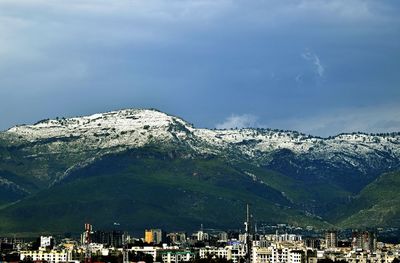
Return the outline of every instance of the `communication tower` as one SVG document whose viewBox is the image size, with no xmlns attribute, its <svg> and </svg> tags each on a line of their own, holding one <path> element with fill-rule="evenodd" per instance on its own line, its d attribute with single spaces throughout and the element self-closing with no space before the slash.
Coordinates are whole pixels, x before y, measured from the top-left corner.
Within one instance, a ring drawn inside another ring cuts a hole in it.
<svg viewBox="0 0 400 263">
<path fill-rule="evenodd" d="M 127 242 L 128 243 L 127 237 L 124 233 L 122 241 L 123 243 L 123 252 L 122 250 L 123 256 L 123 263 L 129 263 L 129 255 L 128 246 Z"/>
<path fill-rule="evenodd" d="M 246 250 L 246 254 L 245 258 L 246 262 L 250 262 L 250 258 L 252 246 L 251 229 L 251 221 L 250 208 L 248 203 L 246 206 L 246 220 L 244 224 L 245 226 L 245 238 Z"/>
<path fill-rule="evenodd" d="M 84 241 L 85 249 L 85 263 L 90 263 L 92 262 L 91 255 L 90 245 L 91 241 L 91 237 L 90 237 L 92 230 L 92 225 L 90 224 L 85 224 L 85 237 Z"/>
</svg>

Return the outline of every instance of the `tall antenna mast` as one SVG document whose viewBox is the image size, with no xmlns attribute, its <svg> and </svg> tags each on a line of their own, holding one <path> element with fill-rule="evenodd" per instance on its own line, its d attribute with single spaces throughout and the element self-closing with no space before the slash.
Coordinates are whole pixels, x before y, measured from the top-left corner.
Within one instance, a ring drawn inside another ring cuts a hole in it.
<svg viewBox="0 0 400 263">
<path fill-rule="evenodd" d="M 250 231 L 249 226 L 250 228 L 249 224 L 250 218 L 249 208 L 249 204 L 247 204 L 246 207 L 246 220 L 244 224 L 245 226 L 245 233 L 248 234 L 249 234 L 249 229 Z"/>
<path fill-rule="evenodd" d="M 247 212 L 246 219 L 248 230 L 246 231 L 250 232 L 250 217 L 249 204 L 247 204 Z"/>
<path fill-rule="evenodd" d="M 245 224 L 245 240 L 246 250 L 246 254 L 245 258 L 246 262 L 250 262 L 251 245 L 252 242 L 250 237 L 251 233 L 250 218 L 250 211 L 249 204 L 247 204 L 246 207 L 246 220 L 244 224 Z"/>
<path fill-rule="evenodd" d="M 90 247 L 91 239 L 90 237 L 92 229 L 92 225 L 88 224 L 85 224 L 85 241 L 84 239 L 85 247 L 85 263 L 91 263 L 91 254 Z"/>
<path fill-rule="evenodd" d="M 125 235 L 123 235 L 123 252 L 122 250 L 123 256 L 123 263 L 129 263 L 129 259 L 128 244 L 127 239 Z"/>
</svg>

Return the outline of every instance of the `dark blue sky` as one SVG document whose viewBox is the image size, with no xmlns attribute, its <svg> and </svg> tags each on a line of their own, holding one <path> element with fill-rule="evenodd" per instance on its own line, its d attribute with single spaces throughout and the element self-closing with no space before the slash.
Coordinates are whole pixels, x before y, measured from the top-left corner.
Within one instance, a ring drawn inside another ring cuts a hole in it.
<svg viewBox="0 0 400 263">
<path fill-rule="evenodd" d="M 0 131 L 17 124 L 36 122 L 41 119 L 59 116 L 74 116 L 125 108 L 154 108 L 182 117 L 198 127 L 221 128 L 254 126 L 296 130 L 322 136 L 354 131 L 377 132 L 400 131 L 400 1 L 320 0 L 219 1 L 213 0 L 193 1 L 67 0 L 1 0 L 0 7 Z"/>
</svg>

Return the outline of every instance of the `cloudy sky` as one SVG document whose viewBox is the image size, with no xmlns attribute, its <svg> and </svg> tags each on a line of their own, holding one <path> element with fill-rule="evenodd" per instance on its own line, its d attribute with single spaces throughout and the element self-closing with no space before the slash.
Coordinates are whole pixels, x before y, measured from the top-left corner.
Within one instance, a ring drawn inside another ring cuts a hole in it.
<svg viewBox="0 0 400 263">
<path fill-rule="evenodd" d="M 400 131 L 400 1 L 336 0 L 237 0 L 202 0 L 196 1 L 170 0 L 0 0 L 0 131 L 17 124 L 32 123 L 45 118 L 76 116 L 124 108 L 155 108 L 183 118 L 198 127 L 223 128 L 254 126 L 296 130 L 316 135 L 325 136 L 354 131 L 377 132 Z"/>
</svg>

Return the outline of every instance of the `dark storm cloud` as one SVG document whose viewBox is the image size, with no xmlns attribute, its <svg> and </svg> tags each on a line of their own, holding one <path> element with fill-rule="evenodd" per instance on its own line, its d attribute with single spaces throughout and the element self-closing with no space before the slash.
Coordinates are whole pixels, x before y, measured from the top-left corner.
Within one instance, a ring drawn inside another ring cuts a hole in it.
<svg viewBox="0 0 400 263">
<path fill-rule="evenodd" d="M 393 105 L 400 101 L 399 76 L 400 21 L 397 17 L 399 6 L 396 1 L 280 1 L 180 1 L 82 0 L 78 1 L 4 0 L 0 2 L 0 79 L 0 130 L 12 125 L 54 116 L 71 116 L 128 107 L 153 107 L 183 117 L 197 126 L 207 127 L 237 125 L 266 125 L 276 128 L 295 129 L 320 135 L 327 135 L 354 129 L 371 132 L 398 129 L 398 107 Z M 338 112 L 349 117 L 345 120 L 336 117 Z M 364 116 L 375 116 L 371 120 Z"/>
</svg>

